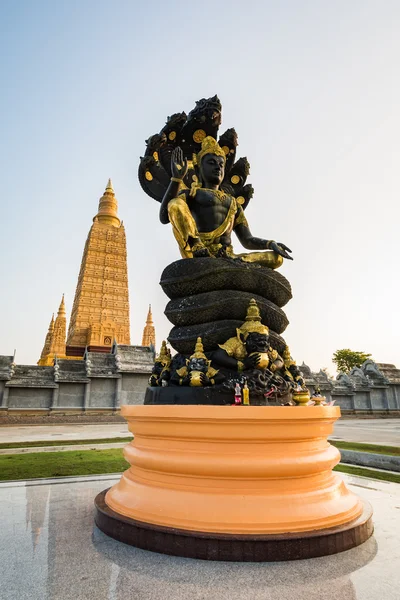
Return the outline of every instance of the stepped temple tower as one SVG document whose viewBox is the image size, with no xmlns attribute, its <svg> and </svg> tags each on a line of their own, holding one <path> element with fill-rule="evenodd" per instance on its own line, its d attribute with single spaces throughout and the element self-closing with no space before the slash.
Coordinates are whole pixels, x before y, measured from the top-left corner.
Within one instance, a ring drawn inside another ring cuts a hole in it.
<svg viewBox="0 0 400 600">
<path fill-rule="evenodd" d="M 53 363 L 55 355 L 58 358 L 66 358 L 66 312 L 65 308 L 64 295 L 63 295 L 55 322 L 53 314 L 46 337 L 43 349 L 38 364 L 40 366 L 51 366 Z"/>
<path fill-rule="evenodd" d="M 86 348 L 90 351 L 103 352 L 110 352 L 114 339 L 120 344 L 130 344 L 129 299 L 127 269 L 127 258 L 125 229 L 117 214 L 118 204 L 110 179 L 99 202 L 99 208 L 89 233 L 84 250 L 69 326 L 66 348 L 67 357 L 82 358 Z"/>
<path fill-rule="evenodd" d="M 142 339 L 142 346 L 152 347 L 155 348 L 156 346 L 155 329 L 151 309 L 151 305 L 149 305 L 149 308 L 145 327 L 144 327 Z"/>
</svg>

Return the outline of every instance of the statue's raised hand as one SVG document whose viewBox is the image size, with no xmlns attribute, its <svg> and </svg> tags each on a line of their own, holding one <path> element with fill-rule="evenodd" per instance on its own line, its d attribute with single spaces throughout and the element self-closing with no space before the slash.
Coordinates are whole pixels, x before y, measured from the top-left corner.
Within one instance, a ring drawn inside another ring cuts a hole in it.
<svg viewBox="0 0 400 600">
<path fill-rule="evenodd" d="M 184 157 L 182 149 L 180 147 L 176 147 L 173 151 L 171 157 L 171 172 L 173 177 L 182 180 L 186 175 L 188 170 L 188 166 L 187 161 Z"/>
<path fill-rule="evenodd" d="M 287 254 L 293 252 L 284 244 L 279 242 L 275 242 L 273 241 L 271 242 L 270 242 L 268 247 L 275 252 L 284 258 L 291 260 L 293 260 L 293 257 Z"/>
</svg>

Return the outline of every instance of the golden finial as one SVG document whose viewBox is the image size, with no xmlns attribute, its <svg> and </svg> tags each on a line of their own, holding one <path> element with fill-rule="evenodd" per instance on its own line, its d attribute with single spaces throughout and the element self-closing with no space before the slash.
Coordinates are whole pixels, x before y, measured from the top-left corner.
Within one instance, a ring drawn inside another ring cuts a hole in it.
<svg viewBox="0 0 400 600">
<path fill-rule="evenodd" d="M 254 298 L 250 300 L 247 310 L 245 321 L 261 321 L 261 317 L 260 313 L 259 308 Z"/>
<path fill-rule="evenodd" d="M 153 325 L 153 320 L 151 308 L 151 304 L 149 304 L 149 308 L 147 317 L 146 324 L 151 325 Z M 163 343 L 165 343 L 164 341 Z"/>
<path fill-rule="evenodd" d="M 58 317 L 64 317 L 66 316 L 65 303 L 64 298 L 64 294 L 63 294 L 61 302 L 59 308 L 58 313 Z"/>
<path fill-rule="evenodd" d="M 196 342 L 195 349 L 194 353 L 192 354 L 190 358 L 203 358 L 207 360 L 207 358 L 204 353 L 204 350 L 202 341 L 201 337 L 198 337 Z"/>
<path fill-rule="evenodd" d="M 244 322 L 238 330 L 245 335 L 245 339 L 249 333 L 259 333 L 269 335 L 269 328 L 261 323 L 261 318 L 259 309 L 255 299 L 251 299 L 248 307 L 246 317 Z"/>
<path fill-rule="evenodd" d="M 170 364 L 171 360 L 171 353 L 169 349 L 167 347 L 166 341 L 164 340 L 163 339 L 160 351 L 158 356 L 156 356 L 155 363 L 159 362 L 163 364 L 165 366 Z"/>
<path fill-rule="evenodd" d="M 94 217 L 93 221 L 98 221 L 98 222 L 119 227 L 121 223 L 117 213 L 118 209 L 118 203 L 114 191 L 112 184 L 111 179 L 109 179 L 104 193 L 99 202 L 99 207 L 97 215 Z"/>
<path fill-rule="evenodd" d="M 50 334 L 54 329 L 54 314 L 53 312 L 52 316 L 49 326 L 48 332 L 49 330 Z"/>
</svg>

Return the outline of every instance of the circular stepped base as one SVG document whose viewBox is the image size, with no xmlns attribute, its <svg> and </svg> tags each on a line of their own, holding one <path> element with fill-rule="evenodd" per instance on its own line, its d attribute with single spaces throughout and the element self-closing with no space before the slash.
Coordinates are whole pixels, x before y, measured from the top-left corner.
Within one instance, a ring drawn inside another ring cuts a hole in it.
<svg viewBox="0 0 400 600">
<path fill-rule="evenodd" d="M 371 506 L 364 501 L 362 514 L 352 522 L 333 528 L 293 534 L 289 533 L 270 535 L 234 535 L 189 531 L 159 526 L 134 520 L 123 516 L 110 509 L 105 502 L 105 496 L 108 490 L 103 490 L 95 499 L 96 512 L 95 521 L 100 530 L 111 537 L 127 544 L 143 549 L 175 556 L 216 561 L 267 562 L 303 559 L 329 555 L 351 549 L 365 542 L 373 534 L 372 511 Z"/>
</svg>

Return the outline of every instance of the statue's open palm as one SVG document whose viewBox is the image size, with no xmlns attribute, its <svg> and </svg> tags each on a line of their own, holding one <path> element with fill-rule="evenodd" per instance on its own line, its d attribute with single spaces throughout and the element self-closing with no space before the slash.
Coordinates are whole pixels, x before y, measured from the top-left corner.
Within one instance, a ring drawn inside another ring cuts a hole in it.
<svg viewBox="0 0 400 600">
<path fill-rule="evenodd" d="M 187 161 L 184 157 L 182 149 L 180 147 L 176 147 L 173 151 L 171 157 L 171 173 L 174 178 L 182 179 L 186 176 L 188 169 L 188 165 Z"/>
</svg>

